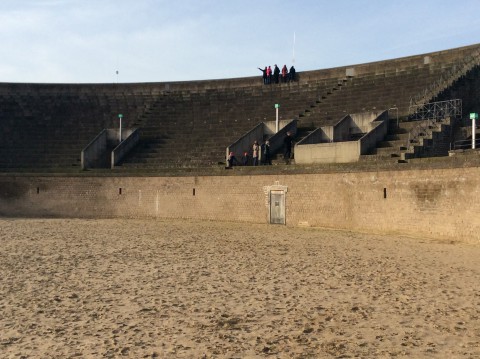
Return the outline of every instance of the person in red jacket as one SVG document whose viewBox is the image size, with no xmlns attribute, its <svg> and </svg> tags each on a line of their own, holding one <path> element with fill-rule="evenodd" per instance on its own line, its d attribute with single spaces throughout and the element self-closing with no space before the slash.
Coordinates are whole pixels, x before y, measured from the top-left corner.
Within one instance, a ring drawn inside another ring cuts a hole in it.
<svg viewBox="0 0 480 359">
<path fill-rule="evenodd" d="M 272 71 L 271 66 L 268 66 L 267 71 L 267 84 L 270 84 L 271 83 Z"/>
<path fill-rule="evenodd" d="M 281 74 L 282 82 L 285 83 L 287 82 L 288 74 L 288 70 L 286 66 L 287 65 L 284 65 L 281 71 Z"/>
</svg>

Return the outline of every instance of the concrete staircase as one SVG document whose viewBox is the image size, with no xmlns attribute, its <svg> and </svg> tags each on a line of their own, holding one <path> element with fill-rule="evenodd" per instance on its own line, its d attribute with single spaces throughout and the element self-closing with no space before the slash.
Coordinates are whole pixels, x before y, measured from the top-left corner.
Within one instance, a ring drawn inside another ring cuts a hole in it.
<svg viewBox="0 0 480 359">
<path fill-rule="evenodd" d="M 378 146 L 369 154 L 360 156 L 360 161 L 379 161 L 403 163 L 407 163 L 409 159 L 421 157 L 427 157 L 448 156 L 451 139 L 451 126 L 450 119 L 444 119 L 433 124 L 430 120 L 399 122 L 398 127 L 395 121 L 390 121 L 388 133 L 384 141 L 380 142 Z"/>
</svg>

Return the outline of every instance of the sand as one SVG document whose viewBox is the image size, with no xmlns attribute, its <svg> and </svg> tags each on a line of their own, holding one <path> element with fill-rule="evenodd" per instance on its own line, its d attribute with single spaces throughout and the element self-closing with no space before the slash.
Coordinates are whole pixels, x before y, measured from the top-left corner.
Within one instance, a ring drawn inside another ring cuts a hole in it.
<svg viewBox="0 0 480 359">
<path fill-rule="evenodd" d="M 388 358 L 393 357 L 426 358 L 480 358 L 480 245 L 435 241 L 428 239 L 373 235 L 308 228 L 228 223 L 145 220 L 0 219 L 0 358 L 354 358 Z"/>
</svg>

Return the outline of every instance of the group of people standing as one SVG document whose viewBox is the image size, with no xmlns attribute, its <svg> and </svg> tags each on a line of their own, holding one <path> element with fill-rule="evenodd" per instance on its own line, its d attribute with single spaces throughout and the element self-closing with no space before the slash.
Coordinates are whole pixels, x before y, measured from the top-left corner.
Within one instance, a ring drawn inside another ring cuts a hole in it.
<svg viewBox="0 0 480 359">
<path fill-rule="evenodd" d="M 252 147 L 251 158 L 249 152 L 244 152 L 240 163 L 236 158 L 235 154 L 231 151 L 227 160 L 227 166 L 230 167 L 237 165 L 247 166 L 251 164 L 253 166 L 258 166 L 260 163 L 259 159 L 261 159 L 261 164 L 266 165 L 272 165 L 270 147 L 270 143 L 267 139 L 262 145 L 259 145 L 258 141 L 254 141 Z"/>
<path fill-rule="evenodd" d="M 266 165 L 272 165 L 271 158 L 270 146 L 270 142 L 267 139 L 261 146 L 257 143 L 259 142 L 255 140 L 252 148 L 252 165 L 256 167 L 259 163 L 259 156 L 261 159 L 261 164 Z M 260 155 L 261 152 L 261 157 Z"/>
<path fill-rule="evenodd" d="M 260 159 L 262 165 L 272 165 L 270 143 L 267 139 L 261 146 L 256 139 L 252 145 L 251 158 L 251 162 L 249 152 L 244 152 L 240 163 L 236 158 L 234 153 L 230 151 L 227 161 L 227 167 L 231 168 L 233 166 L 240 165 L 247 166 L 251 164 L 253 166 L 257 166 L 260 164 L 259 159 Z M 284 159 L 286 164 L 289 164 L 292 156 L 293 139 L 292 134 L 289 130 L 283 140 L 284 150 Z"/>
<path fill-rule="evenodd" d="M 295 75 L 296 71 L 293 65 L 290 67 L 290 71 L 285 64 L 281 70 L 280 70 L 276 63 L 272 72 L 271 66 L 265 66 L 265 69 L 257 68 L 263 73 L 262 78 L 263 76 L 263 83 L 266 84 L 276 83 L 277 84 L 281 82 L 286 83 L 291 81 L 295 81 Z"/>
</svg>

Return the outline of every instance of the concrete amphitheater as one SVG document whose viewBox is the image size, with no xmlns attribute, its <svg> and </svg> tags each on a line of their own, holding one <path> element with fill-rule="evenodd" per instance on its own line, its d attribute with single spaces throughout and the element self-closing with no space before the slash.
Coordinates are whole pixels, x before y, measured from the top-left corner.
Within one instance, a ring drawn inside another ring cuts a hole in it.
<svg viewBox="0 0 480 359">
<path fill-rule="evenodd" d="M 257 77 L 202 81 L 157 83 L 65 84 L 0 83 L 0 172 L 0 214 L 4 216 L 105 218 L 178 218 L 325 227 L 360 231 L 428 236 L 477 242 L 480 238 L 480 223 L 469 217 L 478 211 L 478 154 L 471 147 L 472 130 L 469 114 L 479 111 L 480 49 L 479 44 L 397 59 L 298 73 L 295 82 L 266 85 Z M 240 166 L 227 170 L 225 153 L 234 148 L 241 152 L 249 150 L 256 135 L 261 142 L 269 137 L 276 142 L 273 166 Z M 288 165 L 283 164 L 280 143 L 287 129 L 293 129 L 295 136 L 295 159 Z M 382 130 L 373 136 L 355 120 L 363 115 L 381 124 Z M 338 154 L 340 146 L 350 154 L 356 149 L 353 159 L 335 155 L 321 157 L 329 149 Z M 280 104 L 279 133 L 268 129 L 276 121 L 274 104 Z"/>
<path fill-rule="evenodd" d="M 117 84 L 0 84 L 0 329 L 0 356 L 7 358 L 386 358 L 476 358 L 480 356 L 479 257 L 480 223 L 478 197 L 480 193 L 478 152 L 472 148 L 471 114 L 479 110 L 479 45 L 380 62 L 298 73 L 297 82 L 265 86 L 260 77 L 175 83 Z M 254 140 L 281 141 L 287 130 L 295 133 L 295 158 L 287 165 L 278 146 L 271 166 L 225 166 L 226 152 L 248 150 Z M 274 104 L 281 104 L 278 133 L 274 119 Z"/>
</svg>

